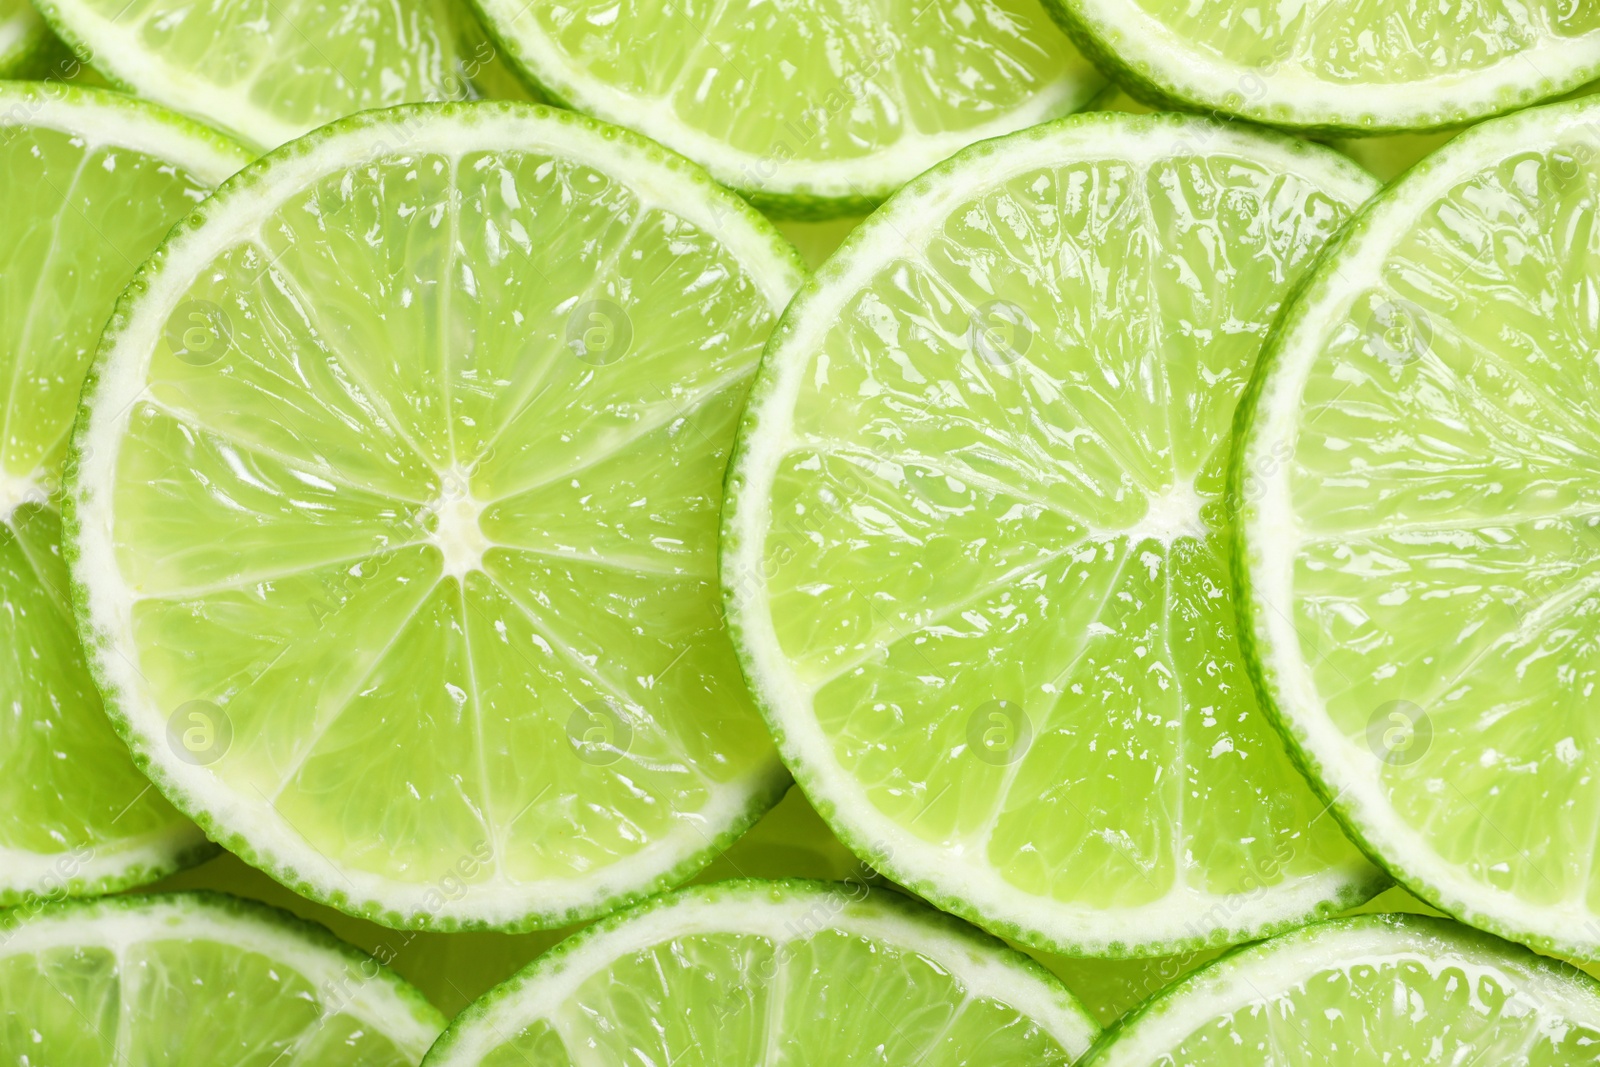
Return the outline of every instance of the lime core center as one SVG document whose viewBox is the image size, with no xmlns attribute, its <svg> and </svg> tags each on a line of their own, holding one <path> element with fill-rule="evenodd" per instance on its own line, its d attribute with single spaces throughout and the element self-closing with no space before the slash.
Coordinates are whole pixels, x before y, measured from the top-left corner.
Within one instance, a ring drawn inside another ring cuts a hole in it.
<svg viewBox="0 0 1600 1067">
<path fill-rule="evenodd" d="M 1124 533 L 1136 542 L 1153 539 L 1168 545 L 1182 538 L 1204 539 L 1209 531 L 1201 513 L 1207 499 L 1197 490 L 1193 481 L 1180 481 L 1149 497 L 1148 510 L 1142 518 Z"/>
<path fill-rule="evenodd" d="M 482 532 L 479 520 L 485 505 L 472 496 L 466 488 L 467 482 L 463 476 L 453 475 L 446 478 L 439 495 L 428 508 L 436 521 L 428 540 L 439 548 L 444 557 L 444 574 L 459 579 L 471 571 L 481 569 L 483 555 L 492 545 Z"/>
</svg>

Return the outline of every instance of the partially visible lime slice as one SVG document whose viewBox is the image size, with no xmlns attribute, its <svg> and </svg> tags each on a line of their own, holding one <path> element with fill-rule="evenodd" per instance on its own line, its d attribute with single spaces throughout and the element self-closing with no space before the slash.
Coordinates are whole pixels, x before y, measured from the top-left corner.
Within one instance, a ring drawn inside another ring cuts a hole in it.
<svg viewBox="0 0 1600 1067">
<path fill-rule="evenodd" d="M 768 211 L 796 218 L 863 213 L 914 176 L 968 144 L 1080 109 L 1105 82 L 1053 24 L 1038 0 L 974 0 L 954 5 L 907 0 L 865 5 L 848 0 L 748 0 L 680 5 L 625 0 L 475 0 L 510 55 L 554 100 L 650 136 L 701 163 L 717 178 Z"/>
<path fill-rule="evenodd" d="M 0 231 L 0 502 L 0 703 L 8 711 L 0 720 L 0 908 L 34 895 L 97 893 L 148 881 L 193 858 L 207 846 L 196 828 L 167 805 L 137 770 L 106 719 L 75 632 L 67 571 L 60 555 L 59 480 L 80 390 L 93 347 L 124 285 L 174 222 L 249 158 L 241 147 L 159 108 L 114 93 L 15 82 L 0 86 L 0 169 L 9 220 Z"/>
<path fill-rule="evenodd" d="M 110 898 L 0 914 L 0 1060 L 10 1064 L 84 1067 L 207 1067 L 223 1064 L 303 1067 L 415 1067 L 446 1022 L 418 993 L 370 958 L 317 927 L 277 910 L 218 894 L 194 893 Z"/>
<path fill-rule="evenodd" d="M 522 1064 L 631 1063 L 710 1067 L 738 1064 L 914 1064 L 943 1067 L 980 1062 L 1065 1067 L 1085 1050 L 1098 1028 L 1065 988 L 1035 962 L 958 921 L 889 891 L 839 883 L 752 880 L 720 883 L 672 894 L 603 921 L 559 946 L 462 1013 L 427 1056 L 427 1067 L 508 1067 Z"/>
<path fill-rule="evenodd" d="M 1600 721 L 1592 709 L 1600 651 L 1600 376 L 1597 368 L 1600 176 L 1595 156 L 1600 104 L 1590 99 L 1522 113 L 1473 128 L 1424 161 L 1369 206 L 1284 317 L 1244 411 L 1234 484 L 1240 511 L 1243 633 L 1264 693 L 1301 759 L 1353 833 L 1417 896 L 1451 915 L 1556 954 L 1600 958 L 1600 874 L 1594 828 L 1600 820 Z"/>
<path fill-rule="evenodd" d="M 1280 126 L 1330 133 L 1360 134 L 1426 129 L 1464 123 L 1554 97 L 1600 75 L 1600 6 L 1559 0 L 1488 0 L 1468 6 L 1443 6 L 1411 0 L 1333 0 L 1312 4 L 1233 3 L 1229 0 L 1043 0 L 1078 45 L 1132 92 L 1161 105 L 1225 113 Z"/>
<path fill-rule="evenodd" d="M 345 0 L 334 5 L 313 0 L 285 0 L 257 5 L 230 3 L 196 4 L 183 0 L 37 0 L 39 10 L 78 54 L 118 86 L 205 121 L 264 151 L 341 117 L 364 110 L 412 102 L 468 99 L 479 95 L 474 80 L 482 71 L 493 78 L 498 57 L 465 0 Z"/>
<path fill-rule="evenodd" d="M 1040 948 L 1085 955 L 1152 955 L 1240 940 L 1363 900 L 1381 883 L 1308 789 L 1257 708 L 1237 652 L 1223 549 L 1221 494 L 1233 409 L 1273 315 L 1304 267 L 1377 183 L 1329 149 L 1182 116 L 1082 115 L 972 148 L 919 179 L 860 226 L 789 308 L 767 351 L 730 469 L 723 535 L 722 580 L 744 669 L 795 776 L 847 845 L 898 882 L 1003 936 Z"/>
<path fill-rule="evenodd" d="M 519 104 L 397 108 L 339 122 L 253 165 L 203 206 L 140 271 L 106 336 L 78 426 L 72 554 L 93 655 L 113 716 L 164 792 L 230 849 L 307 896 L 387 924 L 437 928 L 562 926 L 688 878 L 778 799 L 790 784 L 746 692 L 718 610 L 715 548 L 723 466 L 760 349 L 802 274 L 793 252 L 754 210 L 657 144 L 573 114 Z"/>
<path fill-rule="evenodd" d="M 50 41 L 49 30 L 30 0 L 0 0 L 0 78 L 11 78 L 27 72 Z"/>
<path fill-rule="evenodd" d="M 1600 983 L 1574 968 L 1446 920 L 1412 915 L 1376 915 L 1322 922 L 1230 953 L 1163 992 L 1105 1036 L 1081 1063 L 1081 1067 L 1357 1067 L 1415 1064 L 1574 1067 L 1593 1064 L 1600 1046 Z"/>
</svg>

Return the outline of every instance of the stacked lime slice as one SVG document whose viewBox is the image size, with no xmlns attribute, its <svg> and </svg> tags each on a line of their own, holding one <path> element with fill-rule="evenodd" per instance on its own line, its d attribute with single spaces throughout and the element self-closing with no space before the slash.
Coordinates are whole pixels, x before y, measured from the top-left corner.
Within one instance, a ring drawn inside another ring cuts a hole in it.
<svg viewBox="0 0 1600 1067">
<path fill-rule="evenodd" d="M 256 163 L 199 209 L 142 269 L 107 333 L 80 418 L 70 523 L 92 659 L 112 714 L 162 790 L 222 843 L 305 895 L 396 926 L 562 926 L 687 878 L 779 798 L 789 783 L 746 692 L 720 617 L 715 552 L 722 472 L 749 380 L 766 337 L 802 274 L 792 251 L 754 210 L 651 142 L 572 114 L 522 105 L 466 104 L 395 109 L 339 122 Z"/>
<path fill-rule="evenodd" d="M 49 30 L 29 0 L 0 0 L 0 78 L 15 77 L 26 72 L 36 61 L 49 40 Z"/>
<path fill-rule="evenodd" d="M 643 1063 L 693 1067 L 765 1063 L 805 1065 L 906 1064 L 946 1067 L 980 1062 L 1065 1067 L 1082 1053 L 1099 1029 L 1069 993 L 1037 963 L 957 921 L 888 891 L 830 883 L 741 881 L 721 883 L 667 896 L 606 920 L 562 944 L 463 1012 L 428 1055 L 427 1067 L 509 1067 L 522 1064 Z"/>
<path fill-rule="evenodd" d="M 73 624 L 67 569 L 61 557 L 60 478 L 79 392 L 95 344 L 122 288 L 172 224 L 249 158 L 237 145 L 162 110 L 116 94 L 18 83 L 0 86 L 0 161 L 10 220 L 0 233 L 0 372 L 3 443 L 0 454 L 0 702 L 9 712 L 0 722 L 0 907 L 31 895 L 106 891 L 157 877 L 205 848 L 200 833 L 153 792 L 106 721 Z"/>
<path fill-rule="evenodd" d="M 1556 96 L 1600 75 L 1600 6 L 1556 0 L 1495 0 L 1449 7 L 1409 0 L 1333 0 L 1312 4 L 1238 4 L 1222 0 L 1044 0 L 1079 45 L 1133 92 L 1165 106 L 1224 112 L 1267 123 L 1326 132 L 1367 133 L 1436 128 L 1474 120 Z"/>
<path fill-rule="evenodd" d="M 1379 881 L 1312 795 L 1258 709 L 1237 651 L 1223 547 L 1222 489 L 1232 414 L 1272 317 L 1304 267 L 1376 183 L 1331 150 L 1197 120 L 1095 113 L 976 146 L 914 182 L 856 231 L 791 306 L 769 346 L 730 470 L 723 536 L 723 582 L 745 670 L 794 775 L 848 845 L 905 886 L 992 930 L 1042 948 L 1096 955 L 1153 954 L 1247 938 L 1365 898 Z"/>
<path fill-rule="evenodd" d="M 1448 921 L 1418 916 L 1376 915 L 1321 923 L 1229 954 L 1158 995 L 1104 1037 L 1082 1062 L 1082 1067 L 1316 1067 L 1381 1067 L 1394 1064 L 1546 1065 L 1563 1067 L 1594 1063 L 1600 1043 L 1600 984 L 1577 969 Z"/>
<path fill-rule="evenodd" d="M 1600 477 L 1595 292 L 1600 280 L 1595 224 L 1600 197 L 1596 150 L 1600 105 L 1585 99 L 1479 125 L 1412 170 L 1361 215 L 1286 314 L 1243 415 L 1234 484 L 1240 502 L 1242 613 L 1260 682 L 1300 757 L 1351 830 L 1413 893 L 1449 914 L 1548 951 L 1592 959 L 1600 955 L 1600 877 L 1594 828 L 1600 821 L 1600 732 L 1591 702 L 1600 660 Z"/>
<path fill-rule="evenodd" d="M 719 180 L 771 211 L 789 216 L 828 216 L 865 211 L 922 171 L 964 146 L 1082 108 L 1105 83 L 1034 0 L 982 0 L 954 5 L 906 0 L 867 5 L 846 0 L 741 0 L 683 5 L 595 0 L 526 3 L 522 0 L 477 0 L 487 23 L 513 59 L 549 96 L 595 116 L 638 130 L 701 163 Z"/>
<path fill-rule="evenodd" d="M 345 115 L 409 102 L 463 99 L 476 95 L 475 79 L 494 73 L 497 55 L 464 0 L 345 0 L 334 5 L 313 0 L 284 0 L 262 4 L 195 4 L 179 0 L 39 0 L 38 8 L 77 53 L 118 86 L 201 119 L 264 151 Z"/>
<path fill-rule="evenodd" d="M 414 990 L 375 961 L 317 928 L 280 911 L 215 894 L 172 894 L 50 906 L 33 914 L 0 914 L 0 1059 L 8 1063 L 92 1067 L 198 1067 L 225 1064 L 301 1067 L 415 1067 L 446 1021 Z"/>
</svg>

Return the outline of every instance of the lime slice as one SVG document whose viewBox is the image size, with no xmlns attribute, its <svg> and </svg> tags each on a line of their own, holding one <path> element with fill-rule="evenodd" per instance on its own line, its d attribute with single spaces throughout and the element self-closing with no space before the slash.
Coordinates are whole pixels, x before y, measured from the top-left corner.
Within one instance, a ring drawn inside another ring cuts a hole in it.
<svg viewBox="0 0 1600 1067">
<path fill-rule="evenodd" d="M 779 798 L 789 782 L 746 692 L 720 617 L 715 552 L 722 471 L 760 348 L 802 274 L 794 253 L 758 214 L 685 161 L 638 137 L 565 112 L 514 104 L 416 106 L 352 118 L 266 157 L 206 203 L 141 271 L 105 338 L 79 426 L 71 551 L 95 664 L 118 724 L 163 791 L 230 849 L 311 898 L 396 926 L 527 928 L 575 922 L 687 878 Z"/>
<path fill-rule="evenodd" d="M 1555 954 L 1600 957 L 1600 875 L 1593 829 L 1600 816 L 1600 732 L 1590 705 L 1596 672 L 1600 509 L 1592 289 L 1600 277 L 1589 229 L 1600 186 L 1594 155 L 1600 103 L 1585 99 L 1476 126 L 1418 165 L 1365 211 L 1286 316 L 1244 413 L 1234 486 L 1240 507 L 1244 635 L 1264 694 L 1305 765 L 1354 834 L 1418 897 L 1458 918 Z"/>
<path fill-rule="evenodd" d="M 117 86 L 194 116 L 266 151 L 349 113 L 412 102 L 468 99 L 479 95 L 474 78 L 494 74 L 497 54 L 464 0 L 344 0 L 336 5 L 315 0 L 280 0 L 260 5 L 196 4 L 183 0 L 38 0 L 38 8 L 75 51 Z"/>
<path fill-rule="evenodd" d="M 50 31 L 29 0 L 0 0 L 0 78 L 16 77 L 29 71 L 50 43 Z"/>
<path fill-rule="evenodd" d="M 1600 1037 L 1600 983 L 1569 966 L 1446 920 L 1414 915 L 1378 915 L 1325 922 L 1234 951 L 1159 994 L 1097 1044 L 1080 1067 L 1323 1067 L 1381 1067 L 1394 1064 L 1535 1065 L 1562 1067 L 1593 1063 Z"/>
<path fill-rule="evenodd" d="M 1408 0 L 1399 3 L 1344 0 L 1313 4 L 1237 4 L 1223 0 L 1042 0 L 1080 47 L 1130 91 L 1162 105 L 1225 113 L 1290 128 L 1355 134 L 1436 128 L 1476 120 L 1558 95 L 1600 75 L 1600 5 L 1552 1 L 1489 0 L 1469 7 L 1445 7 Z"/>
<path fill-rule="evenodd" d="M 60 476 L 79 393 L 94 344 L 129 278 L 174 222 L 249 158 L 241 148 L 166 111 L 113 93 L 14 82 L 0 86 L 0 179 L 6 190 L 9 222 L 0 233 L 0 381 L 4 383 L 0 459 L 0 704 L 10 711 L 0 722 L 0 908 L 31 896 L 106 892 L 147 881 L 195 858 L 206 846 L 198 830 L 166 804 L 137 770 L 107 722 L 74 629 L 68 572 L 61 558 Z"/>
<path fill-rule="evenodd" d="M 796 778 L 847 845 L 898 882 L 1001 935 L 1039 948 L 1085 955 L 1152 955 L 1248 938 L 1353 903 L 1376 890 L 1377 876 L 1326 817 L 1257 709 L 1237 653 L 1219 520 L 1230 419 L 1271 318 L 1300 271 L 1376 184 L 1342 156 L 1309 144 L 1179 116 L 1083 115 L 975 147 L 920 178 L 866 221 L 795 300 L 769 346 L 730 470 L 723 536 L 722 580 L 744 669 Z"/>
<path fill-rule="evenodd" d="M 1067 1066 L 1087 1048 L 1098 1028 L 1065 988 L 1037 963 L 960 922 L 892 892 L 843 883 L 742 880 L 673 893 L 605 920 L 563 943 L 464 1011 L 429 1053 L 427 1067 L 508 1067 L 521 1064 L 632 1063 L 704 1067 L 740 1063 L 835 1064 L 911 1064 L 945 1067 L 978 1062 Z"/>
<path fill-rule="evenodd" d="M 195 893 L 110 898 L 0 914 L 0 1058 L 8 1063 L 92 1067 L 194 1067 L 225 1064 L 301 1067 L 415 1067 L 446 1022 L 417 992 L 372 959 L 318 927 L 280 911 L 218 894 Z"/>
<path fill-rule="evenodd" d="M 475 0 L 513 61 L 554 100 L 648 135 L 704 165 L 719 180 L 777 215 L 818 218 L 863 213 L 919 173 L 968 144 L 1078 110 L 1105 82 L 1053 24 L 1038 0 L 982 0 L 954 5 L 906 0 L 867 5 L 846 0 L 747 0 L 682 5 L 610 0 Z"/>
</svg>

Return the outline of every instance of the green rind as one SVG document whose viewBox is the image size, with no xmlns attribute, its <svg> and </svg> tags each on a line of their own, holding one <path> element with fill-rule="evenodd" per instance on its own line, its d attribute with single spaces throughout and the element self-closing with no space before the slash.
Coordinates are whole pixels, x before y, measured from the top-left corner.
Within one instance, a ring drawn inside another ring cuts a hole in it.
<svg viewBox="0 0 1600 1067">
<path fill-rule="evenodd" d="M 358 973 L 373 972 L 369 979 L 379 981 L 389 988 L 419 1024 L 441 1031 L 449 1021 L 413 986 L 370 955 L 337 937 L 327 927 L 266 904 L 210 890 L 192 890 L 180 892 L 117 896 L 95 900 L 57 902 L 37 908 L 0 912 L 0 957 L 11 932 L 31 922 L 59 918 L 88 917 L 120 912 L 133 913 L 153 904 L 190 904 L 198 911 L 220 912 L 231 920 L 276 928 L 359 969 Z"/>
<path fill-rule="evenodd" d="M 1284 933 L 1314 921 L 1330 918 L 1369 901 L 1394 883 L 1380 868 L 1371 878 L 1348 885 L 1344 891 L 1301 917 L 1236 930 L 1220 929 L 1207 936 L 1100 948 L 1078 942 L 1054 941 L 1015 923 L 993 918 L 897 864 L 887 842 L 869 841 L 841 818 L 838 806 L 822 793 L 817 776 L 799 760 L 798 750 L 787 736 L 780 713 L 757 682 L 758 671 L 748 647 L 749 639 L 734 607 L 737 581 L 724 570 L 724 562 L 737 554 L 740 539 L 733 517 L 744 484 L 742 472 L 750 441 L 759 430 L 762 402 L 772 392 L 777 354 L 808 304 L 835 278 L 845 273 L 845 265 L 883 223 L 870 217 L 857 226 L 794 295 L 763 350 L 738 429 L 725 474 L 718 557 L 726 624 L 750 692 L 796 784 L 837 837 L 861 860 L 933 905 L 1009 942 L 1060 955 L 1114 959 L 1141 958 L 1199 952 Z M 995 144 L 1010 138 L 1047 137 L 1052 129 L 1068 124 L 1124 125 L 1130 118 L 1126 113 L 1086 110 L 1021 131 L 971 145 L 927 171 L 895 193 L 890 202 L 931 190 L 940 180 L 993 150 Z M 1320 156 L 1338 168 L 1375 182 L 1363 167 L 1330 148 L 1282 133 L 1247 127 L 1292 153 Z M 1137 118 L 1152 125 L 1183 126 L 1207 121 L 1183 114 L 1161 113 Z M 1320 258 L 1309 265 L 1300 285 L 1312 273 Z"/>
<path fill-rule="evenodd" d="M 572 952 L 641 916 L 692 899 L 740 901 L 763 892 L 774 895 L 785 892 L 824 894 L 831 900 L 841 891 L 857 901 L 867 899 L 978 951 L 994 954 L 1056 992 L 1063 1007 L 1073 1011 L 1091 1033 L 1100 1031 L 1099 1025 L 1064 983 L 1039 962 L 980 929 L 892 889 L 798 878 L 775 880 L 740 878 L 691 887 L 659 895 L 608 916 L 562 941 L 472 1003 L 453 1020 L 429 1052 L 421 1067 L 438 1067 L 445 1062 L 467 1029 L 488 1017 L 494 1006 L 519 994 L 524 987 L 561 967 Z"/>
<path fill-rule="evenodd" d="M 700 849 L 638 889 L 580 908 L 530 912 L 513 924 L 439 917 L 425 910 L 409 915 L 371 903 L 353 901 L 343 891 L 318 887 L 291 867 L 255 850 L 246 837 L 225 827 L 199 799 L 186 793 L 151 755 L 160 745 L 136 730 L 122 694 L 101 665 L 101 658 L 118 654 L 96 630 L 89 609 L 89 588 L 80 573 L 78 539 L 82 528 L 78 484 L 89 414 L 107 362 L 127 324 L 133 307 L 161 273 L 173 243 L 201 227 L 231 198 L 263 182 L 276 164 L 308 154 L 323 142 L 351 131 L 414 117 L 487 115 L 498 112 L 533 114 L 564 124 L 579 126 L 642 151 L 650 159 L 695 182 L 730 211 L 770 237 L 773 247 L 801 279 L 807 273 L 797 251 L 753 208 L 717 184 L 700 167 L 643 136 L 572 112 L 529 103 L 497 101 L 404 105 L 358 113 L 326 125 L 255 160 L 223 184 L 210 197 L 176 225 L 129 283 L 106 327 L 86 379 L 68 451 L 62 516 L 64 553 L 72 578 L 72 603 L 81 641 L 113 727 L 129 747 L 136 765 L 172 805 L 202 828 L 208 838 L 304 897 L 349 915 L 395 929 L 450 932 L 495 931 L 514 933 L 557 928 L 584 922 L 653 896 L 686 881 L 716 859 L 782 798 L 792 782 L 783 765 L 776 761 L 764 787 L 754 792 L 740 818 Z"/>
<path fill-rule="evenodd" d="M 1530 934 L 1451 898 L 1444 890 L 1409 873 L 1404 866 L 1375 848 L 1342 791 L 1330 788 L 1321 762 L 1306 742 L 1306 736 L 1283 710 L 1275 673 L 1267 668 L 1255 620 L 1263 613 L 1249 576 L 1248 549 L 1238 513 L 1261 394 L 1280 357 L 1283 339 L 1325 288 L 1343 248 L 1371 228 L 1372 218 L 1383 205 L 1406 195 L 1410 185 L 1460 155 L 1471 151 L 1476 141 L 1495 132 L 1492 124 L 1471 129 L 1416 164 L 1361 207 L 1307 269 L 1286 300 L 1263 345 L 1256 367 L 1236 409 L 1227 485 L 1230 516 L 1230 571 L 1239 638 L 1246 668 L 1263 711 L 1283 740 L 1291 758 L 1338 821 L 1348 838 L 1399 885 L 1431 907 L 1471 927 L 1544 953 L 1582 960 L 1600 959 L 1593 944 Z M 1534 109 L 1503 121 L 1527 121 L 1533 116 L 1591 109 L 1600 117 L 1600 101 L 1584 98 Z"/>
<path fill-rule="evenodd" d="M 35 908 L 71 898 L 98 896 L 133 889 L 200 863 L 217 854 L 219 848 L 182 825 L 166 836 L 173 838 L 164 861 L 127 867 L 119 873 L 86 880 L 71 873 L 81 851 L 92 855 L 98 850 L 91 846 L 62 851 L 57 866 L 62 872 L 45 890 L 0 888 L 0 908 Z M 157 104 L 105 90 L 56 81 L 40 82 L 0 82 L 0 109 L 35 107 L 54 102 L 75 106 L 94 106 L 139 114 L 143 119 L 163 125 L 202 145 L 219 158 L 242 167 L 254 157 L 247 149 L 219 132 Z M 0 114 L 0 129 L 29 124 L 6 122 Z M 53 49 L 46 58 L 54 58 Z"/>
<path fill-rule="evenodd" d="M 1414 123 L 1366 123 L 1331 121 L 1299 116 L 1291 106 L 1257 107 L 1211 100 L 1190 96 L 1160 78 L 1160 73 L 1145 63 L 1131 64 L 1116 51 L 1110 29 L 1091 20 L 1075 7 L 1075 0 L 1040 0 L 1047 11 L 1077 47 L 1109 79 L 1137 99 L 1157 109 L 1201 113 L 1220 120 L 1240 119 L 1315 138 L 1343 138 L 1446 131 L 1548 101 L 1600 77 L 1600 61 L 1561 82 L 1539 77 L 1536 88 L 1527 88 L 1502 98 L 1487 108 L 1477 110 L 1443 107 Z M 1402 83 L 1393 87 L 1396 93 L 1406 93 L 1409 87 Z"/>
<path fill-rule="evenodd" d="M 1525 947 L 1451 920 L 1413 913 L 1378 913 L 1331 919 L 1313 923 L 1271 939 L 1239 945 L 1183 976 L 1110 1025 L 1074 1067 L 1092 1067 L 1103 1059 L 1119 1037 L 1147 1018 L 1158 1017 L 1193 987 L 1228 969 L 1243 956 L 1269 954 L 1280 948 L 1332 936 L 1347 930 L 1381 926 L 1432 935 L 1440 940 L 1482 949 L 1559 979 L 1587 988 L 1600 998 L 1600 981 L 1569 963 L 1536 954 Z"/>
</svg>

